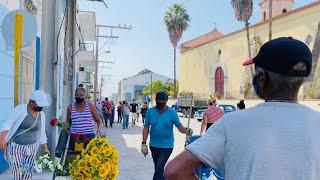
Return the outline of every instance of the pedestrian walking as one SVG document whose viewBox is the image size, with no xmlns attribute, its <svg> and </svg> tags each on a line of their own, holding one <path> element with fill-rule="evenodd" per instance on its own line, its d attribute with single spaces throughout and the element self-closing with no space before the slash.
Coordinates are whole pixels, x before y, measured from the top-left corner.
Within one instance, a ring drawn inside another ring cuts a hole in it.
<svg viewBox="0 0 320 180">
<path fill-rule="evenodd" d="M 134 126 L 137 120 L 137 111 L 138 105 L 135 100 L 134 98 L 133 101 L 131 104 L 132 119 L 132 126 Z"/>
<path fill-rule="evenodd" d="M 107 97 L 106 97 L 102 107 L 104 119 L 105 121 L 105 126 L 108 127 L 108 122 L 109 120 L 109 124 L 112 129 L 112 108 L 113 108 L 112 104 L 108 99 Z"/>
<path fill-rule="evenodd" d="M 148 109 L 148 105 L 147 104 L 149 103 L 145 102 L 141 109 L 142 121 L 144 125 L 146 113 Z"/>
<path fill-rule="evenodd" d="M 103 114 L 101 101 L 97 99 L 96 108 L 98 112 L 100 119 L 103 119 Z"/>
<path fill-rule="evenodd" d="M 91 139 L 92 139 L 97 136 L 95 129 L 94 122 L 97 123 L 97 131 L 99 136 L 103 136 L 102 129 L 102 123 L 97 110 L 93 104 L 88 100 L 86 98 L 85 93 L 85 89 L 80 87 L 78 87 L 75 91 L 75 102 L 69 105 L 67 109 L 67 121 L 69 122 L 70 126 L 70 132 L 71 132 L 69 148 L 72 150 L 76 149 L 75 148 L 75 141 L 80 141 L 83 143 L 83 147 L 84 149 Z"/>
<path fill-rule="evenodd" d="M 47 143 L 47 139 L 45 131 L 45 127 L 46 125 L 45 120 L 46 118 L 42 108 L 49 106 L 48 100 L 46 94 L 41 90 L 37 90 L 32 92 L 28 104 L 23 104 L 16 107 L 7 120 L 3 126 L 0 136 L 0 149 L 6 152 L 6 158 L 8 162 L 11 171 L 12 179 L 17 180 L 31 180 L 34 168 L 36 155 L 39 146 L 41 145 L 43 152 L 50 154 L 48 148 Z"/>
<path fill-rule="evenodd" d="M 123 129 L 128 129 L 129 121 L 130 111 L 130 107 L 126 101 L 123 101 L 123 121 L 122 125 Z"/>
<path fill-rule="evenodd" d="M 243 64 L 245 65 L 255 65 L 255 71 L 253 82 L 254 91 L 264 102 L 252 108 L 227 114 L 215 124 L 211 126 L 202 137 L 189 145 L 186 150 L 167 165 L 165 175 L 168 180 L 175 179 L 189 179 L 194 178 L 193 173 L 193 169 L 203 164 L 207 166 L 219 169 L 223 171 L 225 175 L 225 179 L 234 180 L 261 179 L 282 179 L 299 180 L 303 179 L 314 180 L 320 179 L 320 133 L 319 129 L 320 125 L 320 113 L 306 106 L 299 104 L 297 101 L 300 88 L 310 74 L 312 67 L 312 55 L 307 45 L 296 39 L 283 37 L 272 40 L 264 44 L 261 48 L 257 56 Z"/>
<path fill-rule="evenodd" d="M 137 122 L 139 122 L 140 115 L 141 113 L 141 109 L 142 107 L 141 102 L 139 102 L 137 108 Z"/>
<path fill-rule="evenodd" d="M 193 132 L 192 129 L 184 127 L 181 123 L 177 114 L 175 111 L 167 106 L 168 96 L 165 92 L 158 92 L 156 95 L 156 106 L 152 108 L 147 111 L 143 131 L 143 135 L 141 151 L 145 157 L 148 153 L 147 139 L 150 131 L 150 143 L 149 143 L 154 165 L 155 172 L 154 173 L 153 180 L 163 180 L 165 179 L 163 175 L 164 167 L 171 154 L 173 150 L 174 144 L 174 137 L 173 126 L 176 126 L 179 131 L 184 134 L 191 136 Z"/>
<path fill-rule="evenodd" d="M 121 123 L 122 122 L 123 110 L 123 103 L 120 101 L 117 107 L 118 120 L 117 123 Z"/>
<path fill-rule="evenodd" d="M 217 107 L 217 101 L 215 97 L 210 97 L 208 101 L 208 109 L 205 110 L 204 113 L 202 122 L 200 131 L 200 135 L 202 135 L 209 127 L 215 123 L 224 115 L 224 111 L 221 108 Z"/>
<path fill-rule="evenodd" d="M 238 110 L 242 110 L 245 109 L 245 105 L 244 100 L 240 100 L 239 104 L 238 102 L 237 104 L 237 108 Z"/>
<path fill-rule="evenodd" d="M 111 117 L 110 119 L 112 124 L 114 123 L 115 117 L 115 106 L 113 101 L 111 102 L 112 106 Z"/>
</svg>

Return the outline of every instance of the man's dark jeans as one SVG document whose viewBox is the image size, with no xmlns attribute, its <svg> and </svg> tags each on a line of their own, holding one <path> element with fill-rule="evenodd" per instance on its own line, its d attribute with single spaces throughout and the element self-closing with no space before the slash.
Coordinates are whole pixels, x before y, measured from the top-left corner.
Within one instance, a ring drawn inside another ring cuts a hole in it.
<svg viewBox="0 0 320 180">
<path fill-rule="evenodd" d="M 163 175 L 165 165 L 171 154 L 173 150 L 173 148 L 158 148 L 150 146 L 150 151 L 151 149 L 152 156 L 154 163 L 155 172 L 153 178 L 153 180 L 165 180 L 164 176 Z"/>
<path fill-rule="evenodd" d="M 112 127 L 113 120 L 112 122 L 111 116 L 112 114 L 103 113 L 104 118 L 105 122 L 105 126 L 108 127 L 107 122 L 108 124 L 108 120 L 110 124 L 110 127 Z"/>
</svg>

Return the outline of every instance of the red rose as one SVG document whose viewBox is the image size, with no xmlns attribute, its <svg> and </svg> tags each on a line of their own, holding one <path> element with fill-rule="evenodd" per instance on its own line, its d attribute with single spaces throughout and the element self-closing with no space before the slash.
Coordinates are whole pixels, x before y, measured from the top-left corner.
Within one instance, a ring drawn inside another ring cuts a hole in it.
<svg viewBox="0 0 320 180">
<path fill-rule="evenodd" d="M 74 135 L 73 133 L 73 137 L 77 139 L 79 139 L 81 135 L 79 133 L 75 133 Z"/>
<path fill-rule="evenodd" d="M 85 140 L 83 141 L 89 142 L 90 140 L 90 139 L 87 135 L 83 134 L 85 135 L 82 135 L 82 138 Z"/>
<path fill-rule="evenodd" d="M 57 124 L 58 120 L 56 118 L 52 118 L 50 122 L 51 127 L 52 126 L 55 126 Z"/>
</svg>

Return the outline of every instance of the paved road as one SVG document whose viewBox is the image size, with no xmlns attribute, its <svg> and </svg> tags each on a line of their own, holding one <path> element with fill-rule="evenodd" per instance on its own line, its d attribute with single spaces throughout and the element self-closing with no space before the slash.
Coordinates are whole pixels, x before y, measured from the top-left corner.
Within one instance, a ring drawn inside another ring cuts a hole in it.
<svg viewBox="0 0 320 180">
<path fill-rule="evenodd" d="M 118 149 L 120 154 L 120 174 L 117 180 L 148 180 L 152 179 L 153 173 L 153 166 L 152 159 L 150 154 L 145 158 L 140 152 L 141 143 L 142 139 L 142 124 L 140 121 L 136 126 L 132 127 L 130 126 L 128 130 L 123 130 L 119 124 L 115 124 L 114 128 L 107 128 L 108 137 L 111 143 L 115 145 Z M 185 135 L 179 133 L 177 129 L 175 129 L 175 146 L 171 159 L 181 152 L 184 148 L 185 139 Z M 192 119 L 191 122 L 190 127 L 194 129 L 194 134 L 199 134 L 200 128 L 201 123 L 196 120 Z M 185 126 L 187 123 L 187 119 L 180 119 Z"/>
</svg>

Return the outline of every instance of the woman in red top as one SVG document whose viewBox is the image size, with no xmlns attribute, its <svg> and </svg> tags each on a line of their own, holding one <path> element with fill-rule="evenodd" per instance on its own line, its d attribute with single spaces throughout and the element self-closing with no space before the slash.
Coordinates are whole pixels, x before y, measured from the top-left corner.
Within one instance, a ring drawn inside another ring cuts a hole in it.
<svg viewBox="0 0 320 180">
<path fill-rule="evenodd" d="M 203 120 L 201 126 L 200 134 L 201 136 L 204 132 L 206 130 L 213 124 L 218 120 L 224 115 L 224 111 L 220 108 L 216 106 L 216 98 L 210 98 L 208 101 L 209 106 L 208 109 L 206 109 L 203 116 Z"/>
</svg>

